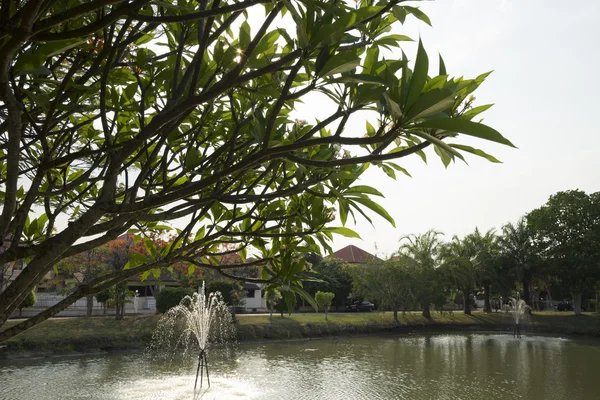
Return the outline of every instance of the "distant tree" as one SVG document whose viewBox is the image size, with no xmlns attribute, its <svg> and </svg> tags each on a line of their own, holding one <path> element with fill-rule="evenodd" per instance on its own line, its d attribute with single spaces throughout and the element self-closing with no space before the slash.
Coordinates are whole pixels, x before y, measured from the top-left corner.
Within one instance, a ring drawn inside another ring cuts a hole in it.
<svg viewBox="0 0 600 400">
<path fill-rule="evenodd" d="M 527 216 L 528 229 L 532 230 L 535 234 L 536 243 L 542 250 L 544 255 L 552 266 L 554 272 L 564 285 L 570 288 L 573 299 L 575 315 L 581 315 L 582 292 L 587 291 L 593 291 L 596 283 L 600 277 L 600 191 L 589 195 L 582 191 L 573 190 L 571 191 L 559 192 L 551 196 L 545 205 L 531 212 Z"/>
<path fill-rule="evenodd" d="M 500 261 L 503 265 L 502 268 L 512 274 L 514 278 L 522 284 L 523 290 L 523 300 L 529 305 L 531 305 L 530 285 L 534 275 L 541 266 L 540 252 L 534 241 L 535 232 L 527 223 L 526 218 L 521 218 L 516 224 L 508 223 L 502 227 L 502 234 L 499 239 L 500 249 Z"/>
<path fill-rule="evenodd" d="M 443 262 L 438 271 L 442 273 L 446 280 L 459 289 L 463 296 L 463 310 L 466 315 L 470 315 L 473 289 L 476 283 L 476 276 L 478 264 L 476 256 L 476 250 L 470 241 L 466 239 L 461 239 L 456 236 L 454 236 L 451 242 L 445 244 L 442 248 L 440 253 Z"/>
<path fill-rule="evenodd" d="M 335 294 L 331 292 L 324 292 L 318 291 L 315 295 L 315 300 L 319 308 L 320 308 L 324 309 L 325 313 L 325 319 L 327 322 L 328 318 L 328 312 L 332 302 L 335 296 Z"/>
<path fill-rule="evenodd" d="M 442 246 L 440 253 L 443 263 L 439 270 L 451 284 L 462 292 L 464 312 L 467 316 L 471 314 L 472 296 L 474 289 L 480 285 L 484 285 L 484 311 L 491 312 L 490 295 L 490 286 L 495 276 L 497 263 L 496 238 L 492 229 L 483 235 L 476 228 L 473 233 L 466 235 L 462 240 L 457 236 L 452 237 L 452 241 Z"/>
<path fill-rule="evenodd" d="M 163 313 L 167 312 L 171 308 L 175 306 L 180 304 L 181 300 L 186 296 L 192 296 L 194 292 L 191 288 L 175 287 L 166 287 L 160 291 L 156 299 L 156 308 L 158 312 Z"/>
<path fill-rule="evenodd" d="M 270 321 L 272 319 L 272 315 L 275 310 L 278 303 L 281 299 L 281 295 L 278 290 L 275 289 L 265 290 L 266 306 L 268 311 L 270 315 L 269 317 Z"/>
<path fill-rule="evenodd" d="M 64 259 L 55 265 L 55 271 L 62 276 L 66 276 L 74 278 L 79 284 L 86 284 L 92 282 L 94 278 L 101 274 L 109 271 L 108 259 L 111 246 L 104 245 L 75 255 Z M 93 308 L 93 294 L 86 296 L 86 317 L 92 316 Z"/>
<path fill-rule="evenodd" d="M 434 230 L 430 230 L 425 233 L 419 235 L 411 234 L 400 239 L 401 245 L 397 255 L 403 257 L 413 278 L 413 284 L 412 291 L 416 300 L 420 305 L 422 309 L 422 314 L 427 318 L 431 318 L 430 308 L 431 304 L 439 303 L 443 303 L 443 289 L 439 271 L 436 270 L 441 264 L 440 253 L 443 243 L 441 239 L 442 233 Z"/>
<path fill-rule="evenodd" d="M 342 260 L 330 258 L 322 259 L 312 266 L 312 273 L 309 277 L 314 277 L 318 281 L 307 281 L 304 285 L 305 290 L 313 297 L 317 291 L 327 291 L 335 294 L 334 303 L 337 310 L 344 306 L 347 301 L 348 297 L 352 291 L 352 278 L 347 269 L 347 264 Z"/>
<path fill-rule="evenodd" d="M 236 316 L 236 308 L 243 304 L 245 296 L 244 295 L 244 290 L 240 283 L 241 282 L 224 279 L 207 282 L 206 293 L 208 294 L 218 292 L 221 294 L 224 302 L 232 308 L 232 313 L 234 319 Z"/>
<path fill-rule="evenodd" d="M 394 320 L 398 322 L 398 311 L 401 310 L 405 311 L 408 305 L 413 302 L 413 296 L 412 292 L 413 282 L 409 269 L 410 260 L 403 255 L 399 255 L 385 262 L 373 261 L 365 265 L 355 266 L 349 266 L 353 279 L 353 291 L 358 295 L 365 298 L 378 301 L 381 307 L 387 308 L 393 310 Z"/>
<path fill-rule="evenodd" d="M 20 305 L 19 308 L 19 317 L 22 317 L 22 309 L 25 308 L 33 307 L 37 302 L 37 296 L 36 298 L 35 288 L 30 292 L 28 294 Z"/>
<path fill-rule="evenodd" d="M 95 297 L 98 303 L 102 304 L 103 309 L 103 313 L 106 314 L 106 309 L 109 303 L 113 298 L 114 300 L 115 292 L 114 287 L 113 287 L 106 289 L 103 291 L 96 294 Z"/>
</svg>

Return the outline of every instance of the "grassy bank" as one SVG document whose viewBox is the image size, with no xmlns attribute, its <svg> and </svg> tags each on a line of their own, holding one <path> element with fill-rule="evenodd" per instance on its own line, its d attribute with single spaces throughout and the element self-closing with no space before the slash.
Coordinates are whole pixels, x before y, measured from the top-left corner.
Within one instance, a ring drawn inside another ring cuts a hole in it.
<svg viewBox="0 0 600 400">
<path fill-rule="evenodd" d="M 511 315 L 501 313 L 486 314 L 477 312 L 470 316 L 459 313 L 440 315 L 436 313 L 431 319 L 425 319 L 418 313 L 409 313 L 399 316 L 399 323 L 394 322 L 392 313 L 331 313 L 327 323 L 323 314 L 298 314 L 281 317 L 277 315 L 270 320 L 267 315 L 242 315 L 238 317 L 238 341 L 277 340 L 308 338 L 328 336 L 395 332 L 399 333 L 445 331 L 473 331 L 510 330 L 512 323 Z M 58 353 L 83 352 L 132 348 L 144 348 L 151 339 L 153 331 L 160 317 L 156 316 L 132 316 L 116 322 L 112 317 L 70 318 L 49 320 L 14 338 L 0 345 L 0 358 L 33 355 L 49 355 Z M 538 313 L 527 318 L 524 327 L 524 333 L 576 334 L 600 337 L 600 316 L 588 314 L 578 317 L 564 313 Z M 9 326 L 17 322 L 9 321 Z"/>
</svg>

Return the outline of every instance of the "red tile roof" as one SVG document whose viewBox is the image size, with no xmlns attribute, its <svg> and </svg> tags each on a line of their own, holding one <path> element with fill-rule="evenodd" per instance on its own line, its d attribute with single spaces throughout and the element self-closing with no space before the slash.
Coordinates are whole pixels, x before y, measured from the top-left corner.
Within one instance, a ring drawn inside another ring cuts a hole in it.
<svg viewBox="0 0 600 400">
<path fill-rule="evenodd" d="M 374 259 L 379 260 L 379 258 L 353 245 L 349 245 L 333 253 L 334 258 L 340 259 L 348 263 L 364 263 L 370 260 Z"/>
</svg>

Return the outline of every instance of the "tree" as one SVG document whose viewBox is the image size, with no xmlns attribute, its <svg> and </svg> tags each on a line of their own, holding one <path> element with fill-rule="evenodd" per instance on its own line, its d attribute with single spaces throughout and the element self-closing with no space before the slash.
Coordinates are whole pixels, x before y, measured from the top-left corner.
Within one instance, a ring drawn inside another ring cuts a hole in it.
<svg viewBox="0 0 600 400">
<path fill-rule="evenodd" d="M 232 315 L 235 320 L 236 316 L 236 308 L 244 303 L 244 290 L 239 282 L 225 279 L 217 280 L 208 282 L 206 289 L 207 295 L 211 293 L 220 292 L 224 302 L 232 308 Z"/>
<path fill-rule="evenodd" d="M 471 315 L 472 294 L 476 283 L 475 276 L 477 273 L 478 263 L 476 257 L 476 249 L 471 241 L 466 238 L 462 240 L 455 235 L 451 241 L 443 246 L 441 250 L 441 258 L 444 260 L 440 270 L 445 276 L 447 280 L 460 290 L 463 296 L 463 310 L 466 315 Z"/>
<path fill-rule="evenodd" d="M 269 318 L 271 321 L 274 310 L 276 310 L 276 306 L 280 300 L 281 296 L 278 290 L 275 289 L 265 290 L 266 306 L 266 307 L 270 315 Z"/>
<path fill-rule="evenodd" d="M 398 311 L 401 310 L 405 311 L 407 307 L 412 301 L 413 297 L 412 290 L 413 283 L 408 266 L 410 261 L 404 256 L 397 256 L 392 259 L 384 262 L 371 262 L 366 265 L 356 266 L 351 266 L 350 269 L 353 279 L 353 289 L 355 293 L 366 298 L 377 300 L 381 307 L 388 308 L 393 310 L 394 320 L 398 322 Z"/>
<path fill-rule="evenodd" d="M 496 259 L 494 230 L 490 230 L 483 236 L 477 228 L 474 232 L 461 239 L 454 235 L 451 242 L 444 245 L 441 250 L 441 256 L 444 261 L 441 271 L 454 286 L 459 288 L 463 295 L 464 314 L 470 315 L 473 290 L 480 285 L 484 286 L 484 311 L 491 312 L 490 295 L 490 286 L 495 276 Z"/>
<path fill-rule="evenodd" d="M 581 315 L 581 301 L 582 293 L 587 290 L 594 290 L 594 286 L 600 276 L 600 191 L 589 195 L 582 191 L 573 190 L 555 193 L 548 200 L 546 204 L 528 214 L 526 218 L 528 225 L 536 234 L 536 243 L 541 249 L 561 281 L 570 288 L 573 298 L 575 315 Z"/>
<path fill-rule="evenodd" d="M 540 255 L 539 251 L 534 242 L 534 232 L 527 222 L 525 218 L 521 218 L 516 224 L 509 223 L 503 226 L 502 230 L 502 234 L 499 239 L 500 249 L 500 261 L 503 265 L 503 268 L 511 272 L 516 280 L 522 284 L 523 290 L 523 300 L 529 305 L 531 305 L 530 284 L 533 276 L 541 263 Z"/>
<path fill-rule="evenodd" d="M 187 296 L 192 296 L 194 292 L 191 288 L 177 287 L 167 287 L 161 290 L 156 299 L 156 305 L 157 311 L 161 313 L 165 313 L 171 308 L 175 306 L 179 305 L 182 299 Z"/>
<path fill-rule="evenodd" d="M 28 293 L 28 294 L 20 305 L 19 308 L 19 317 L 22 317 L 22 309 L 24 308 L 28 308 L 33 306 L 37 303 L 37 299 L 35 289 Z"/>
<path fill-rule="evenodd" d="M 114 298 L 114 286 L 113 288 L 109 288 L 104 290 L 105 291 L 100 292 L 95 295 L 97 302 L 102 304 L 103 308 L 103 314 L 106 314 L 106 310 L 107 306 L 110 301 L 110 300 Z"/>
<path fill-rule="evenodd" d="M 406 262 L 413 280 L 413 286 L 412 290 L 416 300 L 420 305 L 422 309 L 422 314 L 427 318 L 431 318 L 430 309 L 431 304 L 443 302 L 441 298 L 443 294 L 443 289 L 441 284 L 440 273 L 437 269 L 441 264 L 440 254 L 443 244 L 441 240 L 442 233 L 434 230 L 430 230 L 425 233 L 419 235 L 411 234 L 400 239 L 401 245 L 397 257 L 402 258 Z"/>
<path fill-rule="evenodd" d="M 92 282 L 95 277 L 109 270 L 108 264 L 109 246 L 105 245 L 92 249 L 88 250 L 62 260 L 54 266 L 56 273 L 73 277 L 77 282 L 85 284 Z M 86 316 L 91 317 L 93 310 L 93 294 L 86 296 Z"/>
<path fill-rule="evenodd" d="M 382 168 L 391 177 L 405 169 L 392 161 L 433 148 L 446 165 L 466 152 L 498 161 L 484 152 L 459 143 L 465 135 L 513 146 L 499 132 L 473 119 L 490 106 L 473 107 L 473 93 L 489 74 L 470 79 L 450 78 L 441 58 L 438 74 L 430 72 L 428 55 L 420 42 L 413 63 L 400 51 L 386 61 L 379 48 L 398 48 L 408 37 L 387 32 L 411 14 L 428 23 L 429 19 L 418 9 L 404 5 L 402 0 L 377 3 L 245 0 L 224 5 L 219 1 L 186 2 L 138 0 L 130 2 L 46 2 L 27 0 L 18 3 L 2 1 L 0 32 L 0 176 L 2 211 L 0 215 L 0 265 L 28 258 L 27 267 L 0 296 L 0 327 L 46 273 L 59 261 L 102 245 L 129 231 L 142 239 L 171 231 L 174 240 L 160 250 L 148 242 L 148 256 L 130 258 L 127 268 L 115 269 L 79 286 L 62 301 L 25 322 L 1 331 L 1 342 L 60 312 L 80 297 L 95 294 L 128 278 L 180 262 L 216 270 L 233 279 L 216 255 L 222 243 L 235 244 L 241 253 L 252 252 L 253 262 L 244 254 L 241 266 L 261 266 L 264 275 L 254 281 L 277 285 L 289 299 L 299 295 L 313 301 L 300 287 L 305 263 L 283 263 L 296 252 L 327 250 L 333 233 L 357 235 L 348 229 L 330 226 L 337 205 L 343 224 L 349 215 L 369 209 L 392 222 L 388 213 L 373 200 L 378 190 L 354 183 L 368 167 Z M 304 121 L 293 109 L 308 96 L 319 96 L 336 110 L 316 121 Z M 362 131 L 353 124 L 357 112 L 369 111 L 371 120 Z M 266 15 L 260 24 L 248 20 L 248 9 L 264 8 Z M 291 18 L 284 28 L 273 25 L 285 12 Z M 167 225 L 177 220 L 178 229 Z M 66 215 L 68 224 L 58 222 Z"/>
<path fill-rule="evenodd" d="M 318 308 L 323 308 L 325 311 L 325 316 L 326 322 L 328 319 L 328 312 L 332 302 L 335 296 L 335 294 L 331 292 L 324 292 L 318 291 L 315 295 L 315 300 L 318 306 Z"/>
<path fill-rule="evenodd" d="M 352 278 L 348 272 L 346 263 L 340 260 L 332 258 L 321 259 L 320 263 L 313 264 L 310 278 L 315 277 L 315 281 L 308 281 L 304 284 L 304 288 L 309 294 L 314 295 L 318 291 L 329 291 L 335 294 L 334 303 L 337 311 L 339 308 L 344 306 L 352 290 Z"/>
</svg>

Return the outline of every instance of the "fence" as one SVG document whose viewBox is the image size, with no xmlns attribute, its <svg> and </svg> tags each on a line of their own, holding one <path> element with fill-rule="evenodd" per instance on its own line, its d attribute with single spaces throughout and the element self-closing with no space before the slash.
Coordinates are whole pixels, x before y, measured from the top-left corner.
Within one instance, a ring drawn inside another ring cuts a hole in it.
<svg viewBox="0 0 600 400">
<path fill-rule="evenodd" d="M 19 315 L 24 318 L 32 317 L 45 310 L 53 306 L 64 299 L 65 296 L 52 293 L 36 293 L 37 301 L 33 307 L 23 309 L 21 314 L 17 310 L 10 318 L 19 318 Z M 128 303 L 125 306 L 125 314 L 156 314 L 156 303 L 154 297 L 149 296 L 145 297 L 138 296 L 134 298 L 130 298 Z M 81 298 L 61 312 L 55 315 L 61 317 L 68 317 L 85 316 L 87 312 L 87 298 Z M 115 315 L 115 308 L 104 308 L 102 304 L 98 302 L 94 296 L 93 300 L 92 315 Z"/>
</svg>

